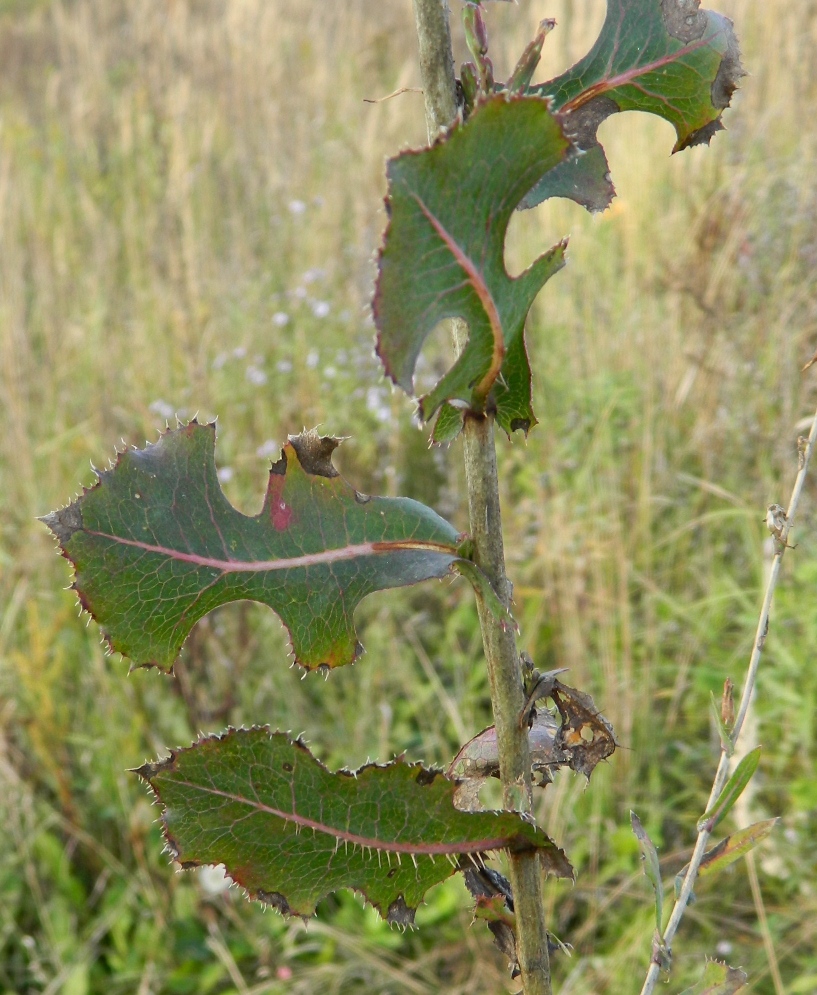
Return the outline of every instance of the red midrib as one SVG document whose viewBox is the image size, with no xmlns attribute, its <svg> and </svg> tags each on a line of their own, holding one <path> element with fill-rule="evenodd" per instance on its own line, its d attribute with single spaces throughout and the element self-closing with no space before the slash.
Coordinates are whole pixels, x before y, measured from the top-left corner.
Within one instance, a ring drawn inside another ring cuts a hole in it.
<svg viewBox="0 0 817 995">
<path fill-rule="evenodd" d="M 215 788 L 207 788 L 195 783 L 174 779 L 173 783 L 194 789 L 246 805 L 256 810 L 295 824 L 300 827 L 319 831 L 336 839 L 340 842 L 388 852 L 423 855 L 438 855 L 470 853 L 478 853 L 507 848 L 512 842 L 512 837 L 501 837 L 451 843 L 395 842 L 366 837 L 348 831 L 333 827 L 294 813 L 276 809 L 254 800 Z"/>
<path fill-rule="evenodd" d="M 172 559 L 218 570 L 225 573 L 262 572 L 285 570 L 332 563 L 364 556 L 378 555 L 404 550 L 434 552 L 456 556 L 456 548 L 441 543 L 401 540 L 361 543 L 294 557 L 259 561 L 222 560 L 91 530 L 86 530 L 87 534 L 106 539 L 152 553 L 160 554 Z"/>
<path fill-rule="evenodd" d="M 639 77 L 662 67 L 673 63 L 683 57 L 709 45 L 721 32 L 720 30 L 689 44 L 652 62 L 602 80 L 592 85 L 559 108 L 559 113 L 576 110 L 594 98 L 627 83 L 631 82 Z"/>
</svg>

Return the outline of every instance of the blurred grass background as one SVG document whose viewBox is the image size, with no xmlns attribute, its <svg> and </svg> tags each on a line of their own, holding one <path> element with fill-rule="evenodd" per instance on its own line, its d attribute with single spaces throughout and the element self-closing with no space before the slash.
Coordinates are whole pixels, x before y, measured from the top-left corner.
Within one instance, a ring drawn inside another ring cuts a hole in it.
<svg viewBox="0 0 817 995">
<path fill-rule="evenodd" d="M 274 615 L 254 605 L 232 605 L 198 624 L 172 680 L 107 656 L 66 588 L 70 574 L 37 516 L 65 503 L 120 446 L 152 440 L 168 419 L 219 416 L 219 473 L 230 500 L 249 513 L 260 507 L 270 455 L 304 424 L 348 437 L 337 462 L 360 490 L 418 496 L 465 529 L 459 446 L 432 452 L 411 420 L 412 403 L 385 386 L 373 357 L 368 303 L 381 228 L 384 157 L 425 139 L 421 95 L 364 103 L 418 82 L 410 0 L 322 2 L 273 0 L 2 0 L 0 13 L 0 793 L 0 991 L 7 993 L 483 993 L 515 990 L 485 930 L 470 923 L 467 895 L 455 880 L 432 892 L 413 933 L 394 932 L 350 894 L 334 896 L 307 929 L 247 903 L 212 871 L 175 874 L 162 852 L 155 811 L 128 767 L 225 724 L 263 723 L 304 733 L 321 759 L 336 767 L 400 753 L 442 764 L 491 717 L 474 602 L 462 581 L 373 597 L 358 614 L 367 656 L 327 682 L 289 670 L 285 640 Z M 735 19 L 750 75 L 712 146 L 669 157 L 673 136 L 668 124 L 642 115 L 618 115 L 601 129 L 620 197 L 595 219 L 563 201 L 514 217 L 507 249 L 514 273 L 563 234 L 571 234 L 570 265 L 544 289 L 529 324 L 540 426 L 500 450 L 509 558 L 524 646 L 541 669 L 564 666 L 613 721 L 623 747 L 590 783 L 562 774 L 541 798 L 540 820 L 574 860 L 578 883 L 548 886 L 550 923 L 576 951 L 553 962 L 561 995 L 637 992 L 649 957 L 652 909 L 627 814 L 634 807 L 658 844 L 668 879 L 685 863 L 714 769 L 717 745 L 708 706 L 728 675 L 740 684 L 752 641 L 768 549 L 761 519 L 770 501 L 786 502 L 797 466 L 796 440 L 817 401 L 814 375 L 798 372 L 817 344 L 817 3 L 811 0 L 717 4 Z M 817 634 L 816 483 L 810 485 L 777 598 L 752 720 L 742 747 L 764 743 L 760 774 L 730 827 L 778 814 L 783 824 L 757 857 L 766 927 L 762 930 L 743 861 L 700 889 L 676 943 L 671 991 L 680 991 L 715 953 L 751 972 L 751 993 L 817 992 Z M 543 15 L 558 17 L 539 78 L 551 77 L 586 52 L 604 18 L 602 0 L 524 2 L 489 10 L 493 57 L 502 78 Z M 418 387 L 432 383 L 439 360 L 430 350 Z M 781 981 L 773 982 L 768 946 L 774 945 Z"/>
</svg>

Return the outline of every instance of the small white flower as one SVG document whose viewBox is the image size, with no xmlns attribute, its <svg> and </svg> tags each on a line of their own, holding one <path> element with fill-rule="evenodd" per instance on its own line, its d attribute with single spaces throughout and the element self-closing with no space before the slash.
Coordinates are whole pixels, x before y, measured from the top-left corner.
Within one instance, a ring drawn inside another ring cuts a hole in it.
<svg viewBox="0 0 817 995">
<path fill-rule="evenodd" d="M 384 393 L 380 387 L 370 387 L 366 393 L 366 405 L 368 410 L 373 413 L 378 420 L 382 422 L 387 422 L 391 420 L 391 410 Z"/>
<path fill-rule="evenodd" d="M 292 372 L 293 366 L 292 362 L 288 360 L 281 360 L 276 364 L 276 368 L 279 373 L 286 374 Z"/>
<path fill-rule="evenodd" d="M 218 480 L 222 483 L 230 482 L 234 475 L 234 469 L 228 466 L 226 466 L 219 469 L 217 473 Z"/>
<path fill-rule="evenodd" d="M 248 381 L 255 386 L 264 386 L 267 382 L 267 374 L 260 368 L 254 365 L 251 365 L 247 367 L 245 375 Z"/>
<path fill-rule="evenodd" d="M 306 360 L 306 365 L 308 369 L 314 369 L 318 366 L 320 358 L 319 353 L 316 349 L 311 349 L 307 355 Z"/>
<path fill-rule="evenodd" d="M 266 439 L 256 450 L 256 455 L 261 458 L 275 458 L 279 453 L 279 446 L 273 439 Z"/>
<path fill-rule="evenodd" d="M 324 377 L 328 379 L 333 379 L 337 375 L 337 371 L 335 367 L 331 366 L 327 366 L 323 371 Z"/>
<path fill-rule="evenodd" d="M 246 347 L 242 346 L 238 346 L 233 351 L 233 358 L 240 359 L 245 357 L 247 352 Z"/>
<path fill-rule="evenodd" d="M 307 207 L 306 203 L 299 199 L 294 199 L 290 201 L 288 206 L 291 213 L 296 216 L 301 215 L 306 211 Z"/>
<path fill-rule="evenodd" d="M 149 410 L 153 413 L 163 418 L 168 419 L 174 414 L 174 407 L 161 399 L 157 399 L 149 405 Z"/>
<path fill-rule="evenodd" d="M 290 319 L 289 315 L 282 311 L 274 313 L 272 320 L 273 324 L 277 327 L 284 327 L 289 323 Z"/>
<path fill-rule="evenodd" d="M 213 370 L 218 370 L 223 367 L 228 358 L 228 354 L 226 352 L 222 352 L 217 355 L 213 361 L 212 366 Z"/>
<path fill-rule="evenodd" d="M 312 306 L 312 310 L 315 317 L 321 319 L 327 317 L 330 313 L 331 309 L 331 305 L 326 301 L 319 300 L 314 302 Z"/>
</svg>

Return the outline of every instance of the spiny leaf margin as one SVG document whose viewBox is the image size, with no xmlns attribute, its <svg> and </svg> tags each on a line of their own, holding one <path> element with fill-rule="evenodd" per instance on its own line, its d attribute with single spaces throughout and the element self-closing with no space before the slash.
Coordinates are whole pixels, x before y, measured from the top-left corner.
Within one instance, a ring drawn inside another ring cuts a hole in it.
<svg viewBox="0 0 817 995">
<path fill-rule="evenodd" d="M 456 785 L 440 772 L 398 759 L 387 765 L 368 764 L 356 771 L 329 772 L 300 740 L 261 726 L 204 738 L 192 746 L 172 752 L 168 759 L 146 764 L 134 771 L 149 784 L 161 809 L 167 847 L 184 869 L 207 864 L 223 864 L 231 878 L 254 897 L 288 915 L 312 916 L 321 898 L 343 887 L 362 893 L 388 921 L 409 924 L 426 890 L 455 873 L 460 855 L 480 861 L 482 853 L 501 849 L 539 851 L 544 869 L 563 877 L 572 877 L 572 869 L 563 852 L 539 829 L 519 814 L 508 812 L 471 814 L 458 811 L 453 803 Z"/>
<path fill-rule="evenodd" d="M 389 191 L 386 203 L 389 220 L 380 254 L 373 306 L 377 335 L 376 350 L 390 379 L 412 394 L 415 363 L 428 335 L 444 318 L 461 317 L 469 324 L 469 340 L 458 359 L 430 393 L 420 398 L 420 415 L 427 421 L 448 401 L 477 412 L 495 408 L 498 423 L 509 435 L 518 428 L 526 432 L 536 423 L 531 404 L 530 367 L 524 342 L 524 324 L 529 310 L 542 285 L 564 264 L 565 240 L 557 244 L 515 279 L 508 276 L 504 262 L 505 235 L 512 214 L 531 187 L 567 155 L 571 145 L 549 109 L 549 100 L 505 94 L 484 98 L 466 122 L 457 122 L 429 148 L 401 153 L 387 164 Z M 452 425 L 444 434 L 450 440 Z"/>
<path fill-rule="evenodd" d="M 638 110 L 657 115 L 671 122 L 677 134 L 673 153 L 700 144 L 708 144 L 715 133 L 723 129 L 722 116 L 744 72 L 732 21 L 719 13 L 700 9 L 700 0 L 607 0 L 607 14 L 599 36 L 589 54 L 557 78 L 527 88 L 526 93 L 550 97 L 553 109 L 581 152 L 549 172 L 525 197 L 522 207 L 532 207 L 551 197 L 570 198 L 593 212 L 606 209 L 615 194 L 606 157 L 596 133 L 604 119 L 619 111 Z"/>
<path fill-rule="evenodd" d="M 193 624 L 214 608 L 233 600 L 256 600 L 274 609 L 287 627 L 296 661 L 308 669 L 351 663 L 363 652 L 354 629 L 353 612 L 362 599 L 375 591 L 445 576 L 458 563 L 461 534 L 432 510 L 411 499 L 370 497 L 358 493 L 340 477 L 330 458 L 340 441 L 308 432 L 290 438 L 272 468 L 262 511 L 250 518 L 231 506 L 220 488 L 215 465 L 215 426 L 193 422 L 162 434 L 156 443 L 119 453 L 115 464 L 71 505 L 42 519 L 58 538 L 63 554 L 75 567 L 74 587 L 83 607 L 97 620 L 111 649 L 129 657 L 136 666 L 155 666 L 170 671 Z"/>
</svg>

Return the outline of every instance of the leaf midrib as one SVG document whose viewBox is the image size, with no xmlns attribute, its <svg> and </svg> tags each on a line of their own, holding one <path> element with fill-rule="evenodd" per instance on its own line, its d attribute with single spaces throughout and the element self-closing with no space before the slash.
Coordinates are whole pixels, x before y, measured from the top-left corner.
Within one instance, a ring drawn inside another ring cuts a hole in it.
<svg viewBox="0 0 817 995">
<path fill-rule="evenodd" d="M 215 795 L 240 804 L 246 805 L 255 810 L 294 824 L 300 828 L 310 828 L 333 837 L 340 843 L 349 843 L 363 847 L 388 852 L 422 855 L 453 855 L 467 853 L 480 853 L 508 848 L 518 839 L 517 835 L 449 843 L 442 842 L 432 843 L 388 841 L 360 835 L 328 825 L 293 812 L 286 812 L 252 799 L 213 787 L 207 787 L 175 777 L 171 783 L 211 795 Z M 160 793 L 158 785 L 156 790 Z"/>
<path fill-rule="evenodd" d="M 270 560 L 248 561 L 227 559 L 222 560 L 127 538 L 95 530 L 84 529 L 85 534 L 109 540 L 121 544 L 164 556 L 168 558 L 218 570 L 223 573 L 239 573 L 279 571 L 334 563 L 340 561 L 404 551 L 436 553 L 456 557 L 456 548 L 452 545 L 427 541 L 407 540 L 378 541 L 347 545 L 342 547 L 291 557 Z"/>
</svg>

